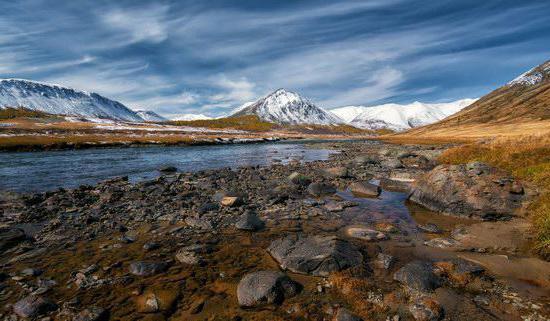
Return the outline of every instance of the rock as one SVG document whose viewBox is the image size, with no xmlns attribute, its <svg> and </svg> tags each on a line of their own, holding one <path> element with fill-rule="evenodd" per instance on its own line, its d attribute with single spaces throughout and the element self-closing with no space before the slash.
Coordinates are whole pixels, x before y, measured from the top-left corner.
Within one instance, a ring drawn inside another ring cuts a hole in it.
<svg viewBox="0 0 550 321">
<path fill-rule="evenodd" d="M 409 310 L 413 316 L 415 320 L 420 321 L 437 321 L 442 319 L 444 313 L 442 308 L 437 301 L 433 300 L 434 299 L 423 297 L 425 298 L 420 298 L 416 300 L 409 306 Z"/>
<path fill-rule="evenodd" d="M 375 225 L 376 230 L 387 233 L 390 233 L 394 234 L 399 232 L 399 228 L 394 225 L 390 223 L 384 222 L 380 222 Z"/>
<path fill-rule="evenodd" d="M 265 225 L 265 224 L 253 211 L 247 210 L 246 212 L 241 215 L 235 225 L 236 228 L 240 230 L 252 231 L 256 231 L 262 229 Z"/>
<path fill-rule="evenodd" d="M 199 255 L 203 254 L 207 254 L 212 252 L 212 248 L 210 246 L 201 244 L 196 244 L 181 248 L 176 254 L 176 259 L 181 263 L 192 265 L 201 265 L 205 263 L 203 258 Z"/>
<path fill-rule="evenodd" d="M 444 232 L 436 225 L 432 223 L 428 223 L 426 224 L 417 226 L 420 231 L 427 233 L 436 234 L 440 234 Z"/>
<path fill-rule="evenodd" d="M 164 166 L 159 169 L 160 172 L 165 173 L 170 173 L 177 172 L 177 168 L 173 166 Z"/>
<path fill-rule="evenodd" d="M 409 197 L 410 200 L 426 207 L 431 210 L 447 214 L 488 219 L 514 215 L 516 210 L 520 207 L 525 196 L 521 194 L 511 193 L 511 189 L 514 182 L 504 173 L 485 164 L 479 163 L 471 163 L 467 165 L 439 165 L 416 181 Z"/>
<path fill-rule="evenodd" d="M 160 248 L 160 244 L 156 242 L 152 241 L 148 242 L 147 242 L 143 245 L 143 249 L 147 251 L 151 251 Z"/>
<path fill-rule="evenodd" d="M 397 159 L 389 159 L 381 162 L 381 164 L 384 168 L 385 167 L 392 169 L 403 168 L 403 164 Z"/>
<path fill-rule="evenodd" d="M 18 301 L 13 305 L 13 309 L 14 313 L 21 317 L 26 318 L 33 318 L 52 310 L 56 309 L 56 305 L 47 299 L 40 296 L 34 295 L 30 295 Z"/>
<path fill-rule="evenodd" d="M 434 238 L 432 239 L 424 242 L 424 245 L 431 247 L 438 248 L 447 248 L 454 247 L 459 245 L 459 242 L 451 238 Z"/>
<path fill-rule="evenodd" d="M 308 186 L 307 190 L 312 196 L 319 197 L 336 193 L 336 189 L 334 185 L 326 183 L 312 183 Z"/>
<path fill-rule="evenodd" d="M 199 205 L 198 212 L 200 214 L 204 214 L 210 212 L 219 210 L 220 207 L 219 204 L 210 202 L 209 203 L 205 203 L 200 206 Z"/>
<path fill-rule="evenodd" d="M 279 304 L 283 302 L 285 298 L 291 297 L 295 295 L 299 292 L 299 285 L 283 273 L 276 271 L 260 271 L 250 273 L 244 276 L 240 281 L 237 288 L 237 294 L 239 305 L 243 307 L 255 307 L 270 304 Z"/>
<path fill-rule="evenodd" d="M 409 289 L 421 292 L 430 292 L 441 286 L 441 279 L 433 272 L 434 268 L 432 264 L 428 262 L 418 261 L 414 261 L 407 264 L 395 273 L 393 278 Z"/>
<path fill-rule="evenodd" d="M 353 226 L 351 227 L 347 227 L 345 230 L 346 235 L 350 237 L 357 238 L 362 240 L 371 241 L 380 241 L 388 239 L 388 236 L 384 233 L 365 227 L 357 226 Z"/>
<path fill-rule="evenodd" d="M 323 170 L 324 175 L 331 178 L 344 178 L 348 177 L 348 169 L 345 167 L 333 167 L 331 168 L 327 168 Z"/>
<path fill-rule="evenodd" d="M 361 182 L 356 182 L 351 184 L 349 188 L 354 195 L 361 197 L 377 197 L 381 192 L 381 188 L 378 186 L 365 181 Z"/>
<path fill-rule="evenodd" d="M 348 310 L 344 308 L 339 308 L 336 314 L 333 319 L 333 321 L 363 321 L 363 319 L 356 315 L 352 313 Z"/>
<path fill-rule="evenodd" d="M 177 299 L 178 295 L 176 291 L 166 290 L 153 290 L 155 291 L 150 291 L 136 298 L 137 311 L 141 313 L 152 313 L 171 310 L 175 303 Z"/>
<path fill-rule="evenodd" d="M 243 204 L 244 204 L 244 202 L 242 198 L 237 196 L 224 196 L 221 200 L 221 205 L 227 207 L 237 207 Z"/>
<path fill-rule="evenodd" d="M 356 156 L 358 157 L 354 158 L 353 163 L 357 165 L 375 164 L 379 164 L 380 162 L 378 159 L 372 156 L 368 155 L 363 155 L 365 156 Z"/>
<path fill-rule="evenodd" d="M 303 186 L 308 186 L 312 181 L 310 178 L 304 175 L 297 172 L 293 172 L 292 174 L 288 176 L 288 180 L 292 183 L 296 185 Z"/>
<path fill-rule="evenodd" d="M 12 247 L 25 240 L 26 236 L 24 232 L 20 229 L 16 228 L 11 228 L 13 229 L 0 229 L 0 252 L 2 252 Z"/>
<path fill-rule="evenodd" d="M 92 306 L 78 313 L 73 319 L 73 321 L 98 321 L 102 320 L 107 319 L 107 313 L 103 308 L 97 307 Z"/>
<path fill-rule="evenodd" d="M 394 256 L 388 254 L 380 253 L 379 253 L 376 260 L 375 261 L 375 266 L 381 269 L 389 270 L 394 264 L 395 260 Z"/>
<path fill-rule="evenodd" d="M 21 275 L 26 276 L 38 276 L 42 274 L 43 272 L 43 271 L 39 269 L 27 268 L 21 271 Z"/>
<path fill-rule="evenodd" d="M 268 249 L 273 258 L 278 262 L 282 269 L 287 269 L 293 272 L 302 273 L 320 276 L 326 276 L 331 272 L 342 270 L 362 264 L 362 254 L 349 243 L 334 236 L 314 236 L 292 235 L 273 241 Z"/>
<path fill-rule="evenodd" d="M 340 212 L 344 210 L 344 207 L 342 203 L 341 202 L 331 201 L 324 205 L 324 207 L 330 212 Z"/>
<path fill-rule="evenodd" d="M 399 155 L 398 159 L 404 167 L 410 168 L 427 169 L 432 169 L 435 165 L 435 163 L 429 160 L 429 159 L 422 155 L 418 155 L 414 153 L 404 153 L 400 155 Z"/>
<path fill-rule="evenodd" d="M 167 270 L 168 266 L 165 262 L 149 262 L 139 261 L 131 263 L 129 269 L 132 274 L 139 276 L 148 276 L 156 274 L 161 273 Z"/>
<path fill-rule="evenodd" d="M 204 230 L 210 230 L 214 229 L 214 225 L 212 221 L 210 219 L 203 217 L 204 218 L 196 217 L 186 217 L 185 219 L 185 223 L 190 226 L 196 228 Z"/>
<path fill-rule="evenodd" d="M 436 262 L 434 265 L 440 270 L 442 274 L 447 276 L 454 284 L 460 286 L 464 286 L 473 280 L 477 276 L 484 272 L 485 270 L 483 267 L 477 264 L 470 261 L 458 258 L 459 259 L 454 259 Z"/>
</svg>

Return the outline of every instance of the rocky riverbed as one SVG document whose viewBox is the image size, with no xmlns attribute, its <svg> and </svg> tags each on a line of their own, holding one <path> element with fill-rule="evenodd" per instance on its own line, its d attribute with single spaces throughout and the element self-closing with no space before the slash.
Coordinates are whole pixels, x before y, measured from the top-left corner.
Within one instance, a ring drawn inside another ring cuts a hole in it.
<svg viewBox="0 0 550 321">
<path fill-rule="evenodd" d="M 194 173 L 180 173 L 174 168 L 166 168 L 158 179 L 132 184 L 125 177 L 112 179 L 93 186 L 28 195 L 2 193 L 0 201 L 0 318 L 7 320 L 31 319 L 46 320 L 447 320 L 549 320 L 550 264 L 528 255 L 530 225 L 522 216 L 522 208 L 536 192 L 499 170 L 480 163 L 457 166 L 438 165 L 436 159 L 445 146 L 411 146 L 341 142 L 319 144 L 310 148 L 326 147 L 341 150 L 327 161 L 276 163 L 269 166 L 211 170 Z"/>
</svg>

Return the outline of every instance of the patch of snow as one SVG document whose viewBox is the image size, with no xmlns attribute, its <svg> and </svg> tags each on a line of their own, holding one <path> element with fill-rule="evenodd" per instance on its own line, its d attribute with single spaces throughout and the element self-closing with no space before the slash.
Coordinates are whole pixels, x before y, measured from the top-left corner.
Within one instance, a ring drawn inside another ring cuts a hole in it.
<svg viewBox="0 0 550 321">
<path fill-rule="evenodd" d="M 202 114 L 183 114 L 171 118 L 171 120 L 178 121 L 186 121 L 201 120 L 205 120 L 212 119 L 212 118 Z"/>
<path fill-rule="evenodd" d="M 535 85 L 541 82 L 546 77 L 550 74 L 550 61 L 531 69 L 511 81 L 507 83 L 507 86 L 521 85 L 526 86 L 530 86 Z"/>
<path fill-rule="evenodd" d="M 153 122 L 160 122 L 167 121 L 168 119 L 152 111 L 144 110 L 137 110 L 135 111 L 143 120 Z"/>
</svg>

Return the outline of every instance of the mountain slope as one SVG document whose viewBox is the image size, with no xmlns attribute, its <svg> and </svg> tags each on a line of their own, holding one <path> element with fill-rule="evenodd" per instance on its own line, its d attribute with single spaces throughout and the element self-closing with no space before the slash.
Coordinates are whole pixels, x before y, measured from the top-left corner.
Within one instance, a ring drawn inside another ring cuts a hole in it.
<svg viewBox="0 0 550 321">
<path fill-rule="evenodd" d="M 212 118 L 202 114 L 183 114 L 171 118 L 171 120 L 178 121 L 186 121 L 203 120 L 207 120 L 212 119 Z"/>
<path fill-rule="evenodd" d="M 5 107 L 23 107 L 52 114 L 78 116 L 86 118 L 106 118 L 116 120 L 142 122 L 143 120 L 139 115 L 122 104 L 104 97 L 95 93 L 90 93 L 56 85 L 41 83 L 27 80 L 13 79 L 0 79 L 0 108 Z"/>
<path fill-rule="evenodd" d="M 281 124 L 306 124 L 333 125 L 342 123 L 343 121 L 333 114 L 322 109 L 316 106 L 308 100 L 293 92 L 284 89 L 280 89 L 251 104 L 239 109 L 230 116 L 235 117 L 249 115 L 255 115 L 264 121 Z"/>
<path fill-rule="evenodd" d="M 144 110 L 136 110 L 135 112 L 144 120 L 146 121 L 157 122 L 167 121 L 168 119 L 152 111 Z"/>
<path fill-rule="evenodd" d="M 400 131 L 436 122 L 448 116 L 457 112 L 476 101 L 473 99 L 462 99 L 455 102 L 430 104 L 416 102 L 407 105 L 393 104 L 387 104 L 369 107 L 359 106 L 351 106 L 334 109 L 332 112 L 352 125 L 356 127 L 367 129 L 390 129 Z"/>
</svg>

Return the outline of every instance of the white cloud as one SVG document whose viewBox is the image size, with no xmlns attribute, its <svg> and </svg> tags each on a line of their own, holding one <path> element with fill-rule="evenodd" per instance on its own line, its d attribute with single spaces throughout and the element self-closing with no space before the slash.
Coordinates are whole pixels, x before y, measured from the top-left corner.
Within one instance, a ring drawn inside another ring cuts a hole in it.
<svg viewBox="0 0 550 321">
<path fill-rule="evenodd" d="M 256 99 L 257 95 L 254 89 L 255 89 L 256 85 L 248 80 L 244 77 L 236 79 L 229 79 L 226 75 L 222 75 L 217 77 L 217 79 L 213 81 L 213 85 L 219 88 L 222 92 L 218 94 L 211 96 L 210 99 L 215 102 L 222 103 L 236 103 L 236 104 L 251 100 L 252 99 Z"/>
<path fill-rule="evenodd" d="M 114 31 L 123 43 L 134 43 L 141 42 L 160 43 L 168 38 L 168 30 L 166 22 L 166 18 L 169 8 L 167 5 L 152 5 L 147 7 L 131 9 L 127 8 L 123 9 L 115 9 L 107 12 L 101 15 L 101 20 L 106 26 Z"/>
</svg>

